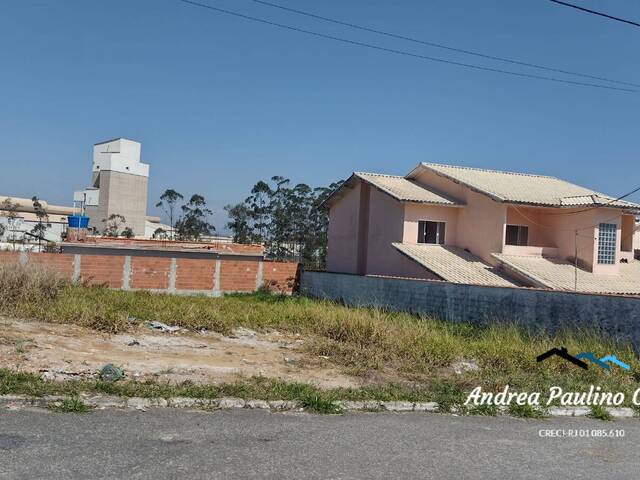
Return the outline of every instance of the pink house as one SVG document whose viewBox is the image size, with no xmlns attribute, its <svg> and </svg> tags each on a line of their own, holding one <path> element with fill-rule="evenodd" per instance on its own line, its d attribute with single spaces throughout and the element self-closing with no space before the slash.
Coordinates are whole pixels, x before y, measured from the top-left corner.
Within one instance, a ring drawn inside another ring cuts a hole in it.
<svg viewBox="0 0 640 480">
<path fill-rule="evenodd" d="M 637 215 L 640 205 L 614 198 L 553 177 L 426 163 L 421 163 L 404 177 L 369 173 L 355 173 L 325 202 L 330 210 L 327 271 L 365 275 L 397 276 L 496 286 L 532 286 L 551 289 L 630 294 L 640 294 L 640 262 L 634 260 L 633 246 Z"/>
</svg>

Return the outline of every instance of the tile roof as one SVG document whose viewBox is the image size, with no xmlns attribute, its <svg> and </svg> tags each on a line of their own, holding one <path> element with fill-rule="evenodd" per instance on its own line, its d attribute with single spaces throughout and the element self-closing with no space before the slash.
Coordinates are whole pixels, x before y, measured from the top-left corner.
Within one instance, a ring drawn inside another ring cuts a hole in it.
<svg viewBox="0 0 640 480">
<path fill-rule="evenodd" d="M 518 284 L 511 280 L 478 257 L 458 247 L 427 244 L 416 244 L 392 243 L 394 247 L 407 256 L 445 280 L 456 283 L 471 284 L 490 286 L 518 286 Z"/>
<path fill-rule="evenodd" d="M 421 163 L 417 169 L 422 167 L 470 188 L 501 202 L 560 207 L 594 207 L 607 206 L 630 209 L 640 209 L 640 205 L 630 202 L 618 200 L 598 192 L 549 176 L 498 171 L 467 167 L 428 163 Z"/>
<path fill-rule="evenodd" d="M 498 254 L 492 254 L 507 268 L 527 277 L 544 287 L 560 290 L 574 291 L 575 283 L 574 277 L 575 273 L 575 266 L 568 261 L 552 258 Z M 595 274 L 578 268 L 578 274 L 577 291 L 583 292 L 640 295 L 640 262 L 633 261 L 628 264 L 619 264 L 620 273 L 616 275 Z"/>
<path fill-rule="evenodd" d="M 358 172 L 354 172 L 353 176 L 360 178 L 396 199 L 402 201 L 447 205 L 461 205 L 456 200 L 430 190 L 412 181 L 401 176 L 396 176 L 372 173 Z"/>
</svg>

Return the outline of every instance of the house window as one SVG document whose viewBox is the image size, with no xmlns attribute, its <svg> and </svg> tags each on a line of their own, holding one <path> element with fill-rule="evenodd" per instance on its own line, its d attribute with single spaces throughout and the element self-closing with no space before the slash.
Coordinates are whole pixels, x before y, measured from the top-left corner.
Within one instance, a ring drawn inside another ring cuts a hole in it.
<svg viewBox="0 0 640 480">
<path fill-rule="evenodd" d="M 445 238 L 445 222 L 419 221 L 418 224 L 418 243 L 437 244 L 444 244 Z"/>
<path fill-rule="evenodd" d="M 524 225 L 506 225 L 506 245 L 528 246 L 528 226 Z"/>
<path fill-rule="evenodd" d="M 617 224 L 600 223 L 599 226 L 598 247 L 597 252 L 597 264 L 614 264 L 615 262 L 617 228 Z"/>
</svg>

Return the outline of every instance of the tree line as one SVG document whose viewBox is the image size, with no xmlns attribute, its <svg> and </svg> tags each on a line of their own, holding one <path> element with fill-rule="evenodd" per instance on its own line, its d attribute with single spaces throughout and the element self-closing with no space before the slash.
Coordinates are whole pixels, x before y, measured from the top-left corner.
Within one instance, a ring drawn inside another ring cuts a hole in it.
<svg viewBox="0 0 640 480">
<path fill-rule="evenodd" d="M 281 176 L 274 176 L 268 181 L 258 181 L 251 190 L 249 195 L 243 202 L 225 207 L 229 220 L 226 226 L 233 234 L 234 242 L 263 244 L 265 248 L 265 254 L 268 258 L 296 260 L 312 268 L 321 268 L 325 266 L 327 246 L 328 212 L 321 205 L 332 192 L 341 186 L 342 181 L 333 183 L 326 187 L 312 188 L 303 183 L 292 185 L 290 180 Z"/>
</svg>

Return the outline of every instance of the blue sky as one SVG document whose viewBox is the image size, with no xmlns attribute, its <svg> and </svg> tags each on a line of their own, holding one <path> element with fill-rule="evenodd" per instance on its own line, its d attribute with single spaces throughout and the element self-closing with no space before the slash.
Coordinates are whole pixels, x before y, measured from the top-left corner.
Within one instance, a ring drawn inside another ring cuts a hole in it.
<svg viewBox="0 0 640 480">
<path fill-rule="evenodd" d="M 91 144 L 121 135 L 142 142 L 143 160 L 151 165 L 149 213 L 161 192 L 169 186 L 185 194 L 202 193 L 215 211 L 214 222 L 220 231 L 224 224 L 223 205 L 243 200 L 255 181 L 279 174 L 314 186 L 325 185 L 360 170 L 404 175 L 420 160 L 555 175 L 616 196 L 639 186 L 640 93 L 627 93 L 523 79 L 451 66 L 341 44 L 242 20 L 170 0 L 67 0 L 63 1 L 23 0 L 0 5 L 0 137 L 2 144 L 0 195 L 39 196 L 52 203 L 71 204 L 73 190 L 83 188 L 90 178 Z M 482 2 L 455 0 L 349 0 L 272 0 L 283 5 L 465 49 L 640 83 L 640 29 L 540 0 L 487 0 Z M 200 0 L 204 3 L 312 30 L 426 55 L 508 69 L 515 67 L 365 33 L 257 5 L 249 0 Z M 640 21 L 640 2 L 580 0 L 581 5 Z M 529 73 L 544 73 L 519 67 Z"/>
</svg>

